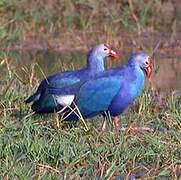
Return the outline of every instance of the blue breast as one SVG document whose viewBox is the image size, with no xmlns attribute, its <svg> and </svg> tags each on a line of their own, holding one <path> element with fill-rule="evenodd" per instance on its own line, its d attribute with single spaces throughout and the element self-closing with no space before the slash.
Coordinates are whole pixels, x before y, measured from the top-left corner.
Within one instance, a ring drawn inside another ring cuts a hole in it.
<svg viewBox="0 0 181 180">
<path fill-rule="evenodd" d="M 116 97 L 115 96 L 110 106 L 109 107 L 110 114 L 113 116 L 116 116 L 120 114 L 134 101 L 136 97 L 138 97 L 142 90 L 144 86 L 144 74 L 142 70 L 138 67 L 133 67 L 135 68 L 130 68 L 127 72 L 127 76 L 125 76 L 120 90 Z"/>
</svg>

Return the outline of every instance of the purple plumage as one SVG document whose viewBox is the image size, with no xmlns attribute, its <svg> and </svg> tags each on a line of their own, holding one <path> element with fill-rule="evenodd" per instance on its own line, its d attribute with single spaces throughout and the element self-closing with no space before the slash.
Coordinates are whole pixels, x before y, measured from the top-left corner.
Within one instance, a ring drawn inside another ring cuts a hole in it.
<svg viewBox="0 0 181 180">
<path fill-rule="evenodd" d="M 57 104 L 61 105 L 63 97 L 72 97 L 72 101 L 67 104 L 66 105 L 66 101 L 64 106 L 72 104 L 70 103 L 74 100 L 84 118 L 90 118 L 96 115 L 101 114 L 104 112 L 109 112 L 113 119 L 113 122 L 116 121 L 116 117 L 124 111 L 139 95 L 144 86 L 144 82 L 145 76 L 150 77 L 152 70 L 152 63 L 151 59 L 147 54 L 143 53 L 132 53 L 128 61 L 128 64 L 121 67 L 114 68 L 100 73 L 96 75 L 88 80 L 76 84 L 67 88 L 58 89 L 54 88 L 49 88 L 46 93 L 54 96 Z M 75 113 L 71 113 L 65 120 L 71 120 L 73 121 L 79 119 Z M 46 94 L 42 99 L 42 103 L 45 98 L 47 95 Z"/>
</svg>

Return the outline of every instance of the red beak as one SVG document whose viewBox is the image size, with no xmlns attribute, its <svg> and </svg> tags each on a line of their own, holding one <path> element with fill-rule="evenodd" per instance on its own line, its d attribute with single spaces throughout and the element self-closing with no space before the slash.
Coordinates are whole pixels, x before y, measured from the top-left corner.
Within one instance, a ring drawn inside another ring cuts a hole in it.
<svg viewBox="0 0 181 180">
<path fill-rule="evenodd" d="M 148 57 L 148 63 L 144 70 L 145 70 L 145 72 L 148 78 L 150 78 L 150 77 L 152 73 L 152 61 L 151 57 Z"/>
<path fill-rule="evenodd" d="M 119 57 L 119 55 L 114 51 L 110 49 L 109 52 L 109 56 L 115 59 Z"/>
</svg>

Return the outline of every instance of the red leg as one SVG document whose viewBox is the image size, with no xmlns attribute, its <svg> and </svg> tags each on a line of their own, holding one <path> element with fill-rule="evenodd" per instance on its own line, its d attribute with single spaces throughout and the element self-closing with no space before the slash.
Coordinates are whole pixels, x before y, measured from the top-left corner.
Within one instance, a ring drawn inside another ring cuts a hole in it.
<svg viewBox="0 0 181 180">
<path fill-rule="evenodd" d="M 118 132 L 122 129 L 120 129 L 119 118 L 118 117 L 114 117 L 112 118 L 113 126 L 114 130 L 117 132 Z"/>
</svg>

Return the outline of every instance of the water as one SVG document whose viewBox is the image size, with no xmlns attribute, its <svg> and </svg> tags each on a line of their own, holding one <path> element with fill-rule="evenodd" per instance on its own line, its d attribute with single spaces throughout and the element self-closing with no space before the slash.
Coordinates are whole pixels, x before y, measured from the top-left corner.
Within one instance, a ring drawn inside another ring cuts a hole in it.
<svg viewBox="0 0 181 180">
<path fill-rule="evenodd" d="M 9 51 L 9 58 L 8 62 L 11 68 L 15 69 L 16 73 L 20 76 L 23 81 L 29 83 L 29 78 L 28 74 L 30 74 L 32 65 L 34 64 L 38 64 L 38 66 L 35 66 L 34 72 L 34 76 L 40 78 L 38 79 L 43 79 L 44 76 L 43 73 L 47 76 L 55 73 L 59 71 L 69 70 L 81 68 L 86 65 L 86 51 L 75 51 L 67 52 L 69 51 L 59 53 L 47 50 L 37 51 Z M 154 61 L 154 67 L 155 71 L 151 79 L 151 83 L 152 88 L 157 89 L 164 91 L 177 91 L 181 90 L 181 49 L 180 42 L 174 41 L 174 43 L 169 44 L 168 39 L 169 36 L 166 36 L 166 41 L 164 38 L 164 42 L 155 54 Z M 129 38 L 121 39 L 125 46 L 121 49 L 117 50 L 121 55 L 119 60 L 115 61 L 107 61 L 106 67 L 109 68 L 120 65 L 126 63 L 128 55 L 132 51 L 140 49 L 136 47 L 140 41 L 144 47 L 148 52 L 151 43 L 151 47 L 154 48 L 157 38 L 146 34 L 138 39 L 136 43 L 132 41 Z M 6 66 L 0 71 L 1 79 L 0 77 L 1 83 L 3 78 L 4 72 L 7 71 L 7 67 Z M 149 87 L 150 83 L 147 82 L 147 87 Z M 159 39 L 164 36 L 159 37 Z M 24 72 L 27 71 L 27 73 Z"/>
</svg>

